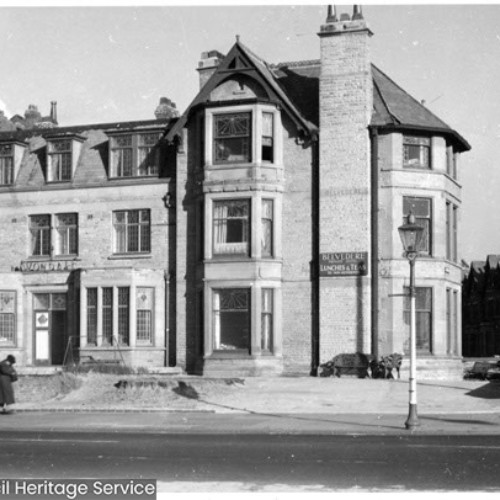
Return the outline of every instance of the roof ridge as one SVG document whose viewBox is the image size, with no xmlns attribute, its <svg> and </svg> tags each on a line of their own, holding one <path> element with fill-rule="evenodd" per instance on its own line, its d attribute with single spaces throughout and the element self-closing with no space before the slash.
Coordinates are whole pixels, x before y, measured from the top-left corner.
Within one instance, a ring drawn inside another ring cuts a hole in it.
<svg viewBox="0 0 500 500">
<path fill-rule="evenodd" d="M 271 64 L 271 67 L 275 68 L 279 68 L 284 66 L 293 67 L 302 66 L 315 65 L 320 64 L 321 60 L 319 59 L 309 59 L 311 60 L 292 61 L 278 62 L 280 63 Z"/>
</svg>

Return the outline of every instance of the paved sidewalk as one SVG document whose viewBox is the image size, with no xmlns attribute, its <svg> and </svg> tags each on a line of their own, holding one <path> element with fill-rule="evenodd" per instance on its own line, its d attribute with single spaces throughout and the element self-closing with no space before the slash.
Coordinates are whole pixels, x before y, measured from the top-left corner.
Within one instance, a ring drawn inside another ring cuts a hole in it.
<svg viewBox="0 0 500 500">
<path fill-rule="evenodd" d="M 35 382 L 31 379 L 22 380 L 16 406 L 18 414 L 29 412 L 132 412 L 149 413 L 188 412 L 246 414 L 329 414 L 404 415 L 408 408 L 408 381 L 402 380 L 359 379 L 346 377 L 336 378 L 292 377 L 232 379 L 208 379 L 201 377 L 146 377 L 91 374 L 80 376 L 76 380 L 64 379 L 64 374 L 59 376 L 67 386 L 69 381 L 75 385 L 71 390 L 46 396 L 42 394 L 43 385 L 35 389 L 40 394 L 29 394 L 25 391 Z M 418 383 L 418 409 L 420 415 L 489 414 L 500 415 L 500 381 L 463 380 L 459 381 L 423 381 Z M 119 382 L 123 383 L 119 389 L 114 385 Z"/>
</svg>

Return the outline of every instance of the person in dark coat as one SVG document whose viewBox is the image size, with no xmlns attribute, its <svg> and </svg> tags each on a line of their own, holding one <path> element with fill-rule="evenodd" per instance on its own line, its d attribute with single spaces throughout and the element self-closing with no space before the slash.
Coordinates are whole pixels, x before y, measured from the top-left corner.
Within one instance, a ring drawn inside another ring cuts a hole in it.
<svg viewBox="0 0 500 500">
<path fill-rule="evenodd" d="M 15 403 L 14 392 L 12 385 L 13 382 L 17 381 L 17 374 L 13 366 L 16 362 L 15 356 L 8 355 L 6 359 L 0 362 L 0 407 L 3 407 L 2 413 L 11 414 L 12 410 L 8 410 L 8 406 Z"/>
</svg>

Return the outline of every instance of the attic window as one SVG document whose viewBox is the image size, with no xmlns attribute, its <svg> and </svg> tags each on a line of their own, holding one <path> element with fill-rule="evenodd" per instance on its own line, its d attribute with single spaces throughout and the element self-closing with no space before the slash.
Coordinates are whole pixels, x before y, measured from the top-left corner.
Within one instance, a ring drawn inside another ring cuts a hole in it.
<svg viewBox="0 0 500 500">
<path fill-rule="evenodd" d="M 159 141 L 160 137 L 158 132 L 153 133 L 135 134 L 127 134 L 115 136 L 111 138 L 111 177 L 157 176 L 159 171 Z"/>
<path fill-rule="evenodd" d="M 13 184 L 14 170 L 14 149 L 12 144 L 5 144 L 0 146 L 0 185 L 4 186 Z"/>
<path fill-rule="evenodd" d="M 50 142 L 48 146 L 48 182 L 58 182 L 71 181 L 72 173 L 72 148 L 70 139 L 58 141 Z"/>
<path fill-rule="evenodd" d="M 404 167 L 409 168 L 415 168 L 430 169 L 431 165 L 430 161 L 431 143 L 430 138 L 426 137 L 410 136 L 404 136 L 403 140 L 404 162 Z"/>
<path fill-rule="evenodd" d="M 251 144 L 251 112 L 237 113 L 214 115 L 214 163 L 239 162 L 251 162 L 250 148 Z"/>
</svg>

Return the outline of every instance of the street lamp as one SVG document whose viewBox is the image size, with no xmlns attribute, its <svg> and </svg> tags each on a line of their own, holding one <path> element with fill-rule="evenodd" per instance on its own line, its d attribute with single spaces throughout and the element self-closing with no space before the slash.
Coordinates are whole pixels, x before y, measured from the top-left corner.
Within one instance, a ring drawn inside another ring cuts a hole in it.
<svg viewBox="0 0 500 500">
<path fill-rule="evenodd" d="M 415 260 L 418 255 L 418 247 L 423 234 L 423 228 L 415 223 L 415 218 L 412 212 L 408 216 L 407 223 L 402 225 L 398 229 L 406 256 L 410 265 L 410 285 L 409 289 L 410 305 L 410 366 L 409 389 L 409 414 L 404 426 L 409 430 L 414 430 L 419 424 L 417 412 L 417 397 L 416 374 L 416 328 L 415 305 Z"/>
</svg>

